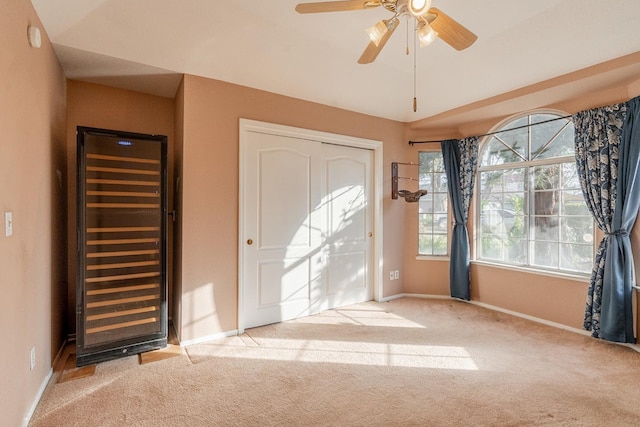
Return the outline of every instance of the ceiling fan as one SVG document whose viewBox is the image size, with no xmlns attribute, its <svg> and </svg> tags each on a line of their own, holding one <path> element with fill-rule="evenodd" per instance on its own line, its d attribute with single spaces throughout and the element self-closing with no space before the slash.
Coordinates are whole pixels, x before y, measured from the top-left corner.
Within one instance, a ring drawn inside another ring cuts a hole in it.
<svg viewBox="0 0 640 427">
<path fill-rule="evenodd" d="M 457 50 L 462 50 L 471 46 L 477 39 L 476 35 L 440 10 L 431 6 L 432 0 L 344 0 L 340 1 L 332 1 L 305 3 L 299 3 L 295 9 L 300 14 L 360 10 L 382 6 L 394 15 L 389 19 L 382 20 L 366 30 L 371 40 L 358 61 L 361 64 L 366 64 L 374 61 L 399 24 L 401 18 L 415 18 L 415 31 L 421 46 L 425 46 L 431 43 L 438 37 Z"/>
</svg>

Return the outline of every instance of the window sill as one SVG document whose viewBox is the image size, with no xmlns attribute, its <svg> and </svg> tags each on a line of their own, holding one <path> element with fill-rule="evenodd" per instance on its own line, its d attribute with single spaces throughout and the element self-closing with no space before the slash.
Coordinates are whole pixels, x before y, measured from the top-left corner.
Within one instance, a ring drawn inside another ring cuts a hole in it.
<svg viewBox="0 0 640 427">
<path fill-rule="evenodd" d="M 450 261 L 450 259 L 448 255 L 439 256 L 435 256 L 431 255 L 432 256 L 426 255 L 417 255 L 415 260 L 424 261 Z"/>
<path fill-rule="evenodd" d="M 586 275 L 565 273 L 542 270 L 528 267 L 515 266 L 495 263 L 477 260 L 472 260 L 470 264 L 484 266 L 526 273 L 559 278 L 588 283 L 590 279 L 590 275 Z"/>
</svg>

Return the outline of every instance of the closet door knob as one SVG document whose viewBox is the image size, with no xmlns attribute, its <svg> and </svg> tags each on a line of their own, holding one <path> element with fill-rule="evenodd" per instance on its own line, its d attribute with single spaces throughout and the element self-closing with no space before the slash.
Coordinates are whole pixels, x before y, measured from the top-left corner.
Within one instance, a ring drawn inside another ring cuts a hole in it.
<svg viewBox="0 0 640 427">
<path fill-rule="evenodd" d="M 253 240 L 252 239 L 248 239 L 247 242 L 248 245 L 252 245 L 253 244 Z"/>
</svg>

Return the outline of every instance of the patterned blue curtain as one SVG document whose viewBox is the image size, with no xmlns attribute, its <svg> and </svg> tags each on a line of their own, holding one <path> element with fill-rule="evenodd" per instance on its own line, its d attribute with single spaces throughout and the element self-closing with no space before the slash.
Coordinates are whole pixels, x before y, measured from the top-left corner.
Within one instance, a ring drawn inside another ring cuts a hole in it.
<svg viewBox="0 0 640 427">
<path fill-rule="evenodd" d="M 466 300 L 470 300 L 470 250 L 467 223 L 469 210 L 477 167 L 478 151 L 478 137 L 472 137 L 461 140 L 449 140 L 441 142 L 441 146 L 447 178 L 448 188 L 453 210 L 454 224 L 452 235 L 450 263 L 450 288 L 452 297 Z"/>
<path fill-rule="evenodd" d="M 584 328 L 591 331 L 594 337 L 617 342 L 633 343 L 632 292 L 634 268 L 629 233 L 635 221 L 640 205 L 640 181 L 636 180 L 640 164 L 640 97 L 627 102 L 576 113 L 573 117 L 575 129 L 576 161 L 584 197 L 597 225 L 605 234 L 597 250 L 589 285 L 585 315 Z"/>
</svg>

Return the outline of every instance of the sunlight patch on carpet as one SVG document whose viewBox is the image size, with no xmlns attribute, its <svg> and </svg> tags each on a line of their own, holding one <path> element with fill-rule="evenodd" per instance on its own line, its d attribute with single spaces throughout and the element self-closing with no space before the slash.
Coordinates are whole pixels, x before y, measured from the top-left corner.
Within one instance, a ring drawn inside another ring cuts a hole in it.
<svg viewBox="0 0 640 427">
<path fill-rule="evenodd" d="M 401 328 L 415 328 L 424 329 L 425 326 L 392 313 L 380 310 L 355 310 L 336 309 L 323 312 L 317 315 L 299 318 L 291 322 L 303 324 L 332 324 L 336 325 L 345 324 L 380 327 Z"/>
<path fill-rule="evenodd" d="M 199 344 L 187 347 L 187 352 L 193 363 L 199 363 L 211 358 L 232 358 L 283 361 L 293 361 L 311 363 L 330 363 L 354 365 L 380 366 L 458 370 L 479 370 L 478 366 L 465 348 L 456 346 L 441 346 L 397 344 L 320 340 L 277 339 L 260 337 L 255 339 L 260 345 L 256 347 L 243 347 L 235 345 L 226 345 L 222 342 Z"/>
</svg>

